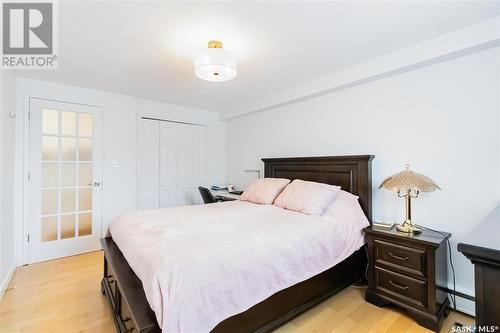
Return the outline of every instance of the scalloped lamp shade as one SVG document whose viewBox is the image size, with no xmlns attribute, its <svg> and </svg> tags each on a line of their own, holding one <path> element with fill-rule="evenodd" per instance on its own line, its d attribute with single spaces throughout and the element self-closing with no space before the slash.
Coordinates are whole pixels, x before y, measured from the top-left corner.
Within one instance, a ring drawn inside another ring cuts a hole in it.
<svg viewBox="0 0 500 333">
<path fill-rule="evenodd" d="M 409 191 L 427 192 L 431 192 L 441 188 L 430 178 L 422 174 L 413 171 L 409 169 L 409 165 L 405 170 L 398 173 L 390 176 L 385 179 L 381 184 L 379 188 L 383 187 L 394 192 L 406 193 Z"/>
<path fill-rule="evenodd" d="M 199 52 L 195 57 L 194 66 L 195 73 L 197 77 L 203 80 L 214 82 L 221 82 L 233 79 L 237 74 L 237 62 L 235 57 L 229 52 L 222 49 L 222 44 L 218 41 L 210 41 L 208 44 L 208 48 Z"/>
</svg>

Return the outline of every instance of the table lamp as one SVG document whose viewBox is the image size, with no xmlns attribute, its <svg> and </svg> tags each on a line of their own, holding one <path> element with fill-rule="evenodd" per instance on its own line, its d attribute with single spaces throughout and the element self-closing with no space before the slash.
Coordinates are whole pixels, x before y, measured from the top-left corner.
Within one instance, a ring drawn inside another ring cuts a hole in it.
<svg viewBox="0 0 500 333">
<path fill-rule="evenodd" d="M 417 198 L 420 192 L 431 192 L 437 189 L 441 190 L 441 188 L 430 178 L 422 174 L 413 171 L 409 169 L 409 164 L 406 164 L 406 169 L 403 171 L 389 177 L 384 180 L 379 187 L 379 189 L 383 187 L 397 193 L 399 197 L 405 198 L 406 214 L 406 218 L 403 224 L 397 226 L 397 231 L 408 233 L 421 233 L 422 229 L 412 224 L 411 218 L 411 198 Z"/>
</svg>

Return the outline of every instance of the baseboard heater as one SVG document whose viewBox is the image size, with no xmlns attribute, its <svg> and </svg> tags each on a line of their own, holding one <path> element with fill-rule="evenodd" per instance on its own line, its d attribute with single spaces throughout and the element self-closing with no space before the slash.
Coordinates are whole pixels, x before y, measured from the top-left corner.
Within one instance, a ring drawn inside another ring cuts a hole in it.
<svg viewBox="0 0 500 333">
<path fill-rule="evenodd" d="M 475 297 L 453 290 L 450 289 L 446 287 L 438 286 L 437 285 L 437 289 L 441 290 L 449 294 L 453 295 L 466 299 L 470 301 L 475 302 Z"/>
</svg>

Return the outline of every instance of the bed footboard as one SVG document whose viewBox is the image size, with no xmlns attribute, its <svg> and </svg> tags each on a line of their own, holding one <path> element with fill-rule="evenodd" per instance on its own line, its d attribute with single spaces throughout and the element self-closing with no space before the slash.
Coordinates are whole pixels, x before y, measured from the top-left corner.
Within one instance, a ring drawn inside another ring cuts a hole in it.
<svg viewBox="0 0 500 333">
<path fill-rule="evenodd" d="M 104 275 L 101 284 L 101 290 L 108 300 L 116 327 L 118 333 L 146 333 L 161 332 L 154 313 L 147 302 L 142 283 L 130 267 L 120 250 L 111 238 L 104 238 L 100 240 L 104 250 Z"/>
</svg>

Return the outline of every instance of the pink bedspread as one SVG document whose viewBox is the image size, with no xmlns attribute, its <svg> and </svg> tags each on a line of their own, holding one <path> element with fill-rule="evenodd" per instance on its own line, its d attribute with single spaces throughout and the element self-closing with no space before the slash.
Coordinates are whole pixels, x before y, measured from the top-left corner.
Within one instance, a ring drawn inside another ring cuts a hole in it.
<svg viewBox="0 0 500 333">
<path fill-rule="evenodd" d="M 224 319 L 244 311 L 279 291 L 327 270 L 346 258 L 365 243 L 361 229 L 367 225 L 367 221 L 354 223 L 328 218 L 314 217 L 268 205 L 261 205 L 240 201 L 223 203 L 150 210 L 140 210 L 125 214 L 111 223 L 110 231 L 114 240 L 121 250 L 131 267 L 143 283 L 145 294 L 163 332 L 208 332 Z"/>
</svg>

